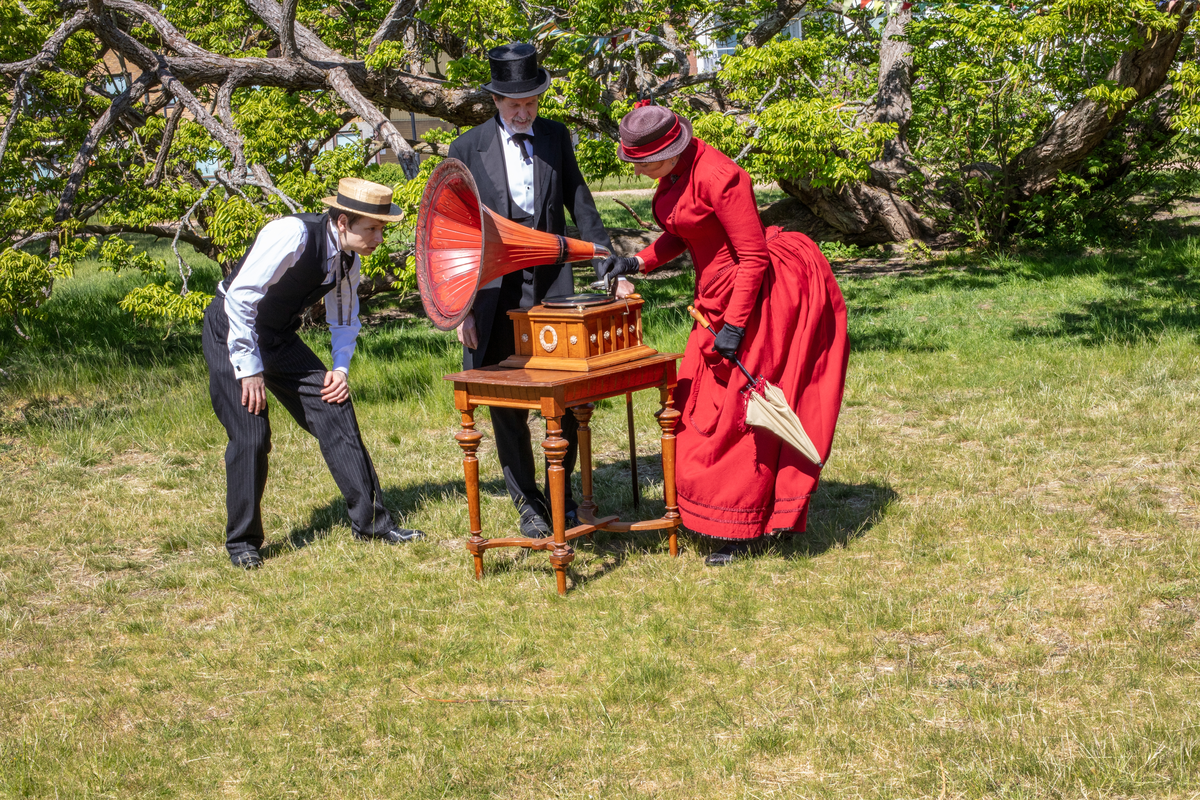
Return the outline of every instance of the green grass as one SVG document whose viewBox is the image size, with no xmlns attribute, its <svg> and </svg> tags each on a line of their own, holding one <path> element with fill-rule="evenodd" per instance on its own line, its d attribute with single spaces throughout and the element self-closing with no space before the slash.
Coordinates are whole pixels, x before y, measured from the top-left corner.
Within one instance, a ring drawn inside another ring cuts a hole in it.
<svg viewBox="0 0 1200 800">
<path fill-rule="evenodd" d="M 197 331 L 142 329 L 111 308 L 130 282 L 87 268 L 59 286 L 28 346 L 1 333 L 0 491 L 0 797 L 1004 797 L 1188 797 L 1200 792 L 1198 454 L 1200 446 L 1200 241 L 1190 239 L 1105 255 L 953 256 L 909 276 L 843 277 L 854 347 L 840 427 L 805 536 L 775 544 L 766 556 L 716 572 L 701 566 L 708 544 L 689 538 L 674 561 L 659 536 L 599 536 L 579 548 L 568 597 L 558 599 L 545 554 L 487 553 L 485 580 L 475 583 L 463 544 L 467 523 L 452 393 L 440 376 L 458 368 L 457 346 L 422 320 L 393 321 L 366 330 L 351 374 L 360 422 L 391 506 L 431 534 L 427 543 L 395 549 L 352 542 L 341 499 L 312 441 L 274 404 L 274 452 L 264 508 L 270 558 L 258 573 L 234 572 L 223 555 L 223 432 L 210 411 Z M 601 509 L 631 515 L 622 403 L 607 401 L 593 418 Z M 690 275 L 642 283 L 648 335 L 659 350 L 678 350 L 686 338 Z M 654 401 L 636 398 L 645 514 L 661 510 Z M 496 533 L 515 526 L 488 434 L 481 451 L 485 528 Z M 328 349 L 327 334 L 304 334 L 319 353 Z"/>
</svg>

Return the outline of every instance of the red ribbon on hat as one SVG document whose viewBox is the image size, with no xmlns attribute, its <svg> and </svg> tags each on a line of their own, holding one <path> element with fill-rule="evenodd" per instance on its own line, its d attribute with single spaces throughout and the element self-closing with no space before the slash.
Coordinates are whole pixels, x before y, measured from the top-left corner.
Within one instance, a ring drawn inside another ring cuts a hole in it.
<svg viewBox="0 0 1200 800">
<path fill-rule="evenodd" d="M 636 101 L 633 107 L 635 109 L 644 107 L 652 104 L 652 100 L 649 98 L 637 101 Z"/>
<path fill-rule="evenodd" d="M 642 158 L 647 157 L 665 148 L 677 138 L 681 130 L 681 125 L 677 114 L 674 123 L 669 131 L 662 136 L 646 144 L 634 146 L 622 144 L 622 150 L 629 158 Z"/>
</svg>

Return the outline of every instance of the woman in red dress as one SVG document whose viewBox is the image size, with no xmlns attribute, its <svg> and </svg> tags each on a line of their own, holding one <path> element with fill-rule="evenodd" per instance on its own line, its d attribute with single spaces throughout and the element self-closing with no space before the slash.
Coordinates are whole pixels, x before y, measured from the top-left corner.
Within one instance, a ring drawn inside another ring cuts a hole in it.
<svg viewBox="0 0 1200 800">
<path fill-rule="evenodd" d="M 820 469 L 770 432 L 745 426 L 744 376 L 733 363 L 735 356 L 753 373 L 780 387 L 825 462 L 829 454 L 843 394 L 848 354 L 845 304 L 827 260 L 809 237 L 762 226 L 749 175 L 724 154 L 692 135 L 691 123 L 662 106 L 644 106 L 629 113 L 621 123 L 619 157 L 634 164 L 635 173 L 659 180 L 651 209 L 664 234 L 635 257 L 610 257 L 601 267 L 602 274 L 646 274 L 688 250 L 695 267 L 695 306 L 709 319 L 716 336 L 695 326 L 687 342 L 674 403 L 683 412 L 677 431 L 677 488 L 683 524 L 700 534 L 728 541 L 706 558 L 708 566 L 721 566 L 751 551 L 754 542 L 770 532 L 805 531 L 809 500 L 817 485 Z"/>
</svg>

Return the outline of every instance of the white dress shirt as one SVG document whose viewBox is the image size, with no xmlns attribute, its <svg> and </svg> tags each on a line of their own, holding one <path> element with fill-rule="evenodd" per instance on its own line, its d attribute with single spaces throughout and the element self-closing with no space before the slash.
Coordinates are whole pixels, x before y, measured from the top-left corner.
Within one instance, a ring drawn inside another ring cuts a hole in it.
<svg viewBox="0 0 1200 800">
<path fill-rule="evenodd" d="M 297 217 L 284 217 L 270 222 L 262 228 L 241 269 L 225 293 L 224 305 L 229 321 L 228 345 L 231 361 L 238 379 L 262 373 L 264 369 L 254 325 L 258 306 L 265 294 L 302 255 L 307 244 L 307 226 Z M 360 259 L 355 253 L 352 265 L 341 282 L 340 295 L 336 284 L 325 297 L 326 317 L 331 332 L 333 368 L 347 374 L 361 326 L 357 290 L 360 280 Z M 336 276 L 341 254 L 337 229 L 326 222 L 326 276 Z"/>
<path fill-rule="evenodd" d="M 534 216 L 534 167 L 532 159 L 533 140 L 527 142 L 531 155 L 529 159 L 524 158 L 520 144 L 513 139 L 513 133 L 501 118 L 500 125 L 509 189 L 514 204 L 530 216 Z M 532 126 L 528 136 L 533 137 Z"/>
</svg>

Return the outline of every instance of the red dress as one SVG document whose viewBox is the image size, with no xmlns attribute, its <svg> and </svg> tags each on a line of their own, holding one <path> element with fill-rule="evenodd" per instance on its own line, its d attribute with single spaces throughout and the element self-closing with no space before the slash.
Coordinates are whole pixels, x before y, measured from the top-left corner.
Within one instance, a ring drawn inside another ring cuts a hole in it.
<svg viewBox="0 0 1200 800">
<path fill-rule="evenodd" d="M 806 235 L 764 228 L 758 215 L 751 178 L 726 155 L 694 138 L 670 174 L 660 179 L 652 210 L 664 233 L 641 253 L 646 273 L 689 250 L 695 269 L 695 303 L 718 332 L 726 322 L 747 329 L 737 355 L 748 370 L 780 387 L 824 460 L 829 454 L 842 399 L 848 355 L 846 306 L 826 258 Z M 674 400 L 682 415 L 677 432 L 677 488 L 683 524 L 701 534 L 728 539 L 752 539 L 774 530 L 805 530 L 809 499 L 817 485 L 820 469 L 771 433 L 744 425 L 744 375 L 713 349 L 713 334 L 694 326 L 686 347 Z"/>
</svg>

